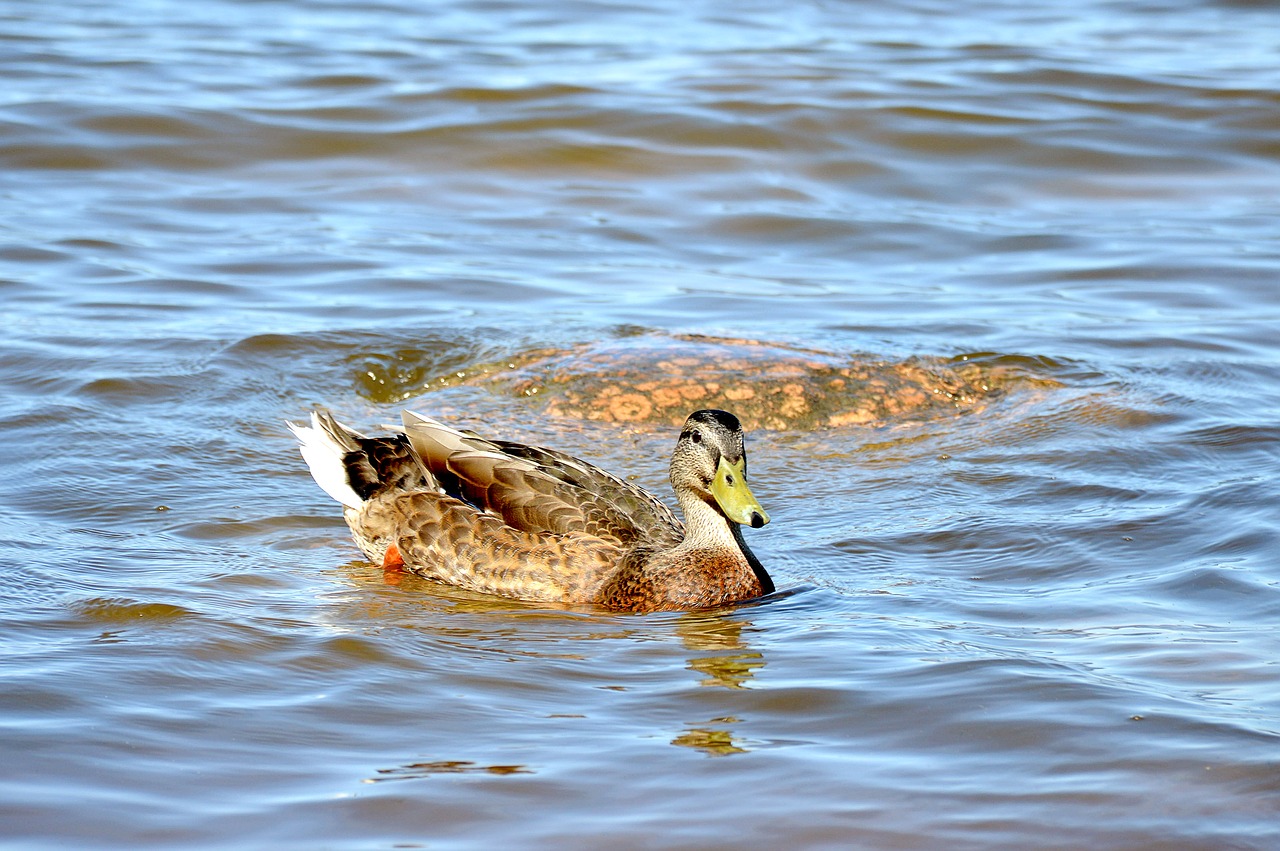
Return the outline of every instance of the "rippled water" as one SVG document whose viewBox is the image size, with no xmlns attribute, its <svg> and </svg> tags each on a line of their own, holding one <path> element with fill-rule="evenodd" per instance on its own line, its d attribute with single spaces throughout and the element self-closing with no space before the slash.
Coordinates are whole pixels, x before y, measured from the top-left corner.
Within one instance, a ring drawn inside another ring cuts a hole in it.
<svg viewBox="0 0 1280 851">
<path fill-rule="evenodd" d="M 3 480 L 0 492 L 0 843 L 8 847 L 478 847 L 1273 848 L 1280 844 L 1280 486 L 1280 42 L 1276 10 L 1255 2 L 708 3 L 268 2 L 36 3 L 0 3 L 0 364 Z M 635 616 L 549 610 L 462 593 L 410 577 L 395 584 L 357 557 L 336 508 L 309 478 L 282 423 L 324 403 L 364 427 L 394 419 L 401 404 L 504 436 L 557 445 L 663 490 L 670 430 L 550 419 L 526 400 L 432 379 L 520 353 L 691 333 L 743 337 L 891 364 L 912 357 L 1011 365 L 1026 379 L 980 409 L 831 429 L 751 431 L 752 484 L 774 521 L 749 537 L 782 593 L 724 612 Z"/>
</svg>

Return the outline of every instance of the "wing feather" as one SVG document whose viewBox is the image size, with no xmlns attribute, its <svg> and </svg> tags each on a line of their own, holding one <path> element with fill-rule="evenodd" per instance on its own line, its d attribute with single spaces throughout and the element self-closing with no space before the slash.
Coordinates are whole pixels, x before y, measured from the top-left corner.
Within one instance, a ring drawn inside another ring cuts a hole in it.
<svg viewBox="0 0 1280 851">
<path fill-rule="evenodd" d="M 524 532 L 557 534 L 584 533 L 621 545 L 679 541 L 684 529 L 670 509 L 653 495 L 582 460 L 559 452 L 505 441 L 495 442 L 460 432 L 431 419 L 405 411 L 404 428 L 413 449 L 448 492 L 478 508 L 499 515 L 508 526 Z"/>
</svg>

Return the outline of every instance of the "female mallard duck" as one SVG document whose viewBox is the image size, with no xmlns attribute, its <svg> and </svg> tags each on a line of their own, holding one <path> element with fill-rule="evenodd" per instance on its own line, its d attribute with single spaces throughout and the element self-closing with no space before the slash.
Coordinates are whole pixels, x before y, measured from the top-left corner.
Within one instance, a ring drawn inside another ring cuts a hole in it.
<svg viewBox="0 0 1280 851">
<path fill-rule="evenodd" d="M 770 577 L 743 541 L 739 524 L 762 527 L 769 519 L 747 486 L 744 435 L 737 417 L 722 410 L 700 410 L 689 416 L 679 436 L 670 464 L 670 480 L 685 518 L 684 524 L 655 496 L 584 461 L 556 451 L 504 441 L 490 441 L 409 412 L 403 414 L 403 434 L 368 438 L 337 422 L 328 412 L 313 412 L 310 426 L 289 424 L 317 484 L 340 503 L 357 543 L 369 559 L 472 590 L 533 601 L 599 605 L 616 610 L 647 611 L 705 608 L 761 596 L 775 589 Z"/>
</svg>

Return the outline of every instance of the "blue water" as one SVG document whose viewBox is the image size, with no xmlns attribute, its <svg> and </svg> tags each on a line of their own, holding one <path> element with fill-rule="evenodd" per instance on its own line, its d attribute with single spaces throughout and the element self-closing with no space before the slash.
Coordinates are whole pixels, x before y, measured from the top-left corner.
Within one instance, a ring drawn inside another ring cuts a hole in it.
<svg viewBox="0 0 1280 851">
<path fill-rule="evenodd" d="M 0 3 L 0 470 L 0 844 L 5 847 L 592 848 L 1271 848 L 1280 846 L 1280 533 L 1280 285 L 1280 21 L 1268 4 L 1192 2 L 774 4 L 238 3 Z M 753 488 L 773 520 L 749 539 L 782 593 L 727 611 L 639 616 L 557 611 L 464 593 L 361 563 L 334 504 L 312 483 L 283 423 L 321 404 L 372 430 L 407 406 L 492 435 L 559 446 L 664 494 L 671 429 L 549 419 L 533 402 L 467 386 L 423 388 L 476 362 L 685 333 L 746 337 L 891 365 L 909 358 L 1004 365 L 1022 378 L 976 409 L 824 430 L 748 428 Z"/>
</svg>

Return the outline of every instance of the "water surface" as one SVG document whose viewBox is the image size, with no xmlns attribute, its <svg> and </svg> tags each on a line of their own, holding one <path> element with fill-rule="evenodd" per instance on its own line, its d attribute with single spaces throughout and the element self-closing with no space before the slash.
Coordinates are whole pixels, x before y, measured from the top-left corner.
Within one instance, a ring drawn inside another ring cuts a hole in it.
<svg viewBox="0 0 1280 851">
<path fill-rule="evenodd" d="M 580 2 L 546 7 L 488 2 L 47 3 L 0 3 L 0 387 L 0 565 L 0 842 L 7 847 L 521 847 L 1270 848 L 1280 844 L 1280 486 L 1280 203 L 1280 22 L 1269 5 L 1240 2 L 757 4 Z M 773 519 L 749 538 L 783 593 L 727 611 L 641 616 L 553 610 L 466 594 L 360 563 L 334 505 L 310 480 L 282 422 L 323 403 L 362 428 L 396 420 L 403 404 L 485 432 L 562 447 L 663 492 L 669 430 L 544 418 L 535 406 L 474 386 L 424 390 L 433 378 L 522 353 L 682 334 L 745 337 L 891 363 L 910 358 L 1009 364 L 1028 379 L 981 409 L 832 429 L 749 428 L 753 488 Z"/>
</svg>

